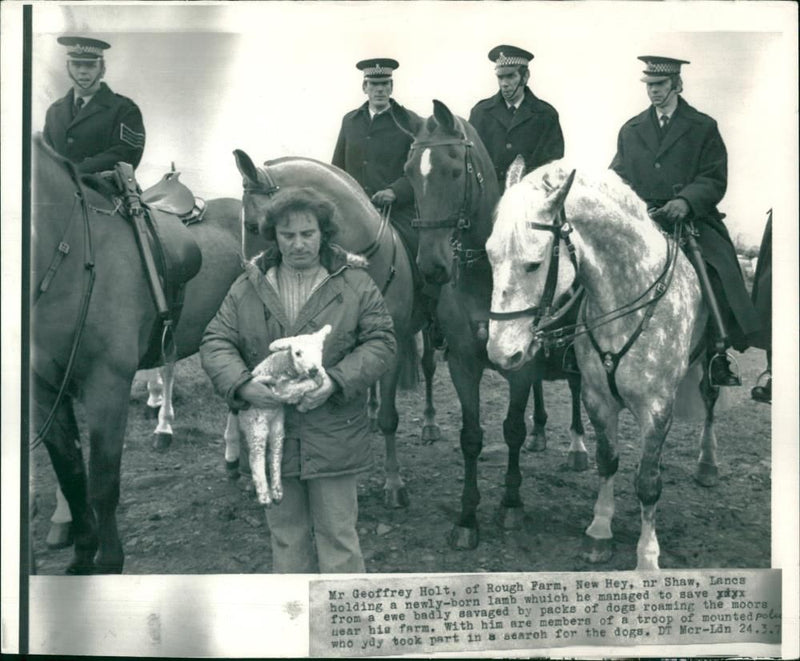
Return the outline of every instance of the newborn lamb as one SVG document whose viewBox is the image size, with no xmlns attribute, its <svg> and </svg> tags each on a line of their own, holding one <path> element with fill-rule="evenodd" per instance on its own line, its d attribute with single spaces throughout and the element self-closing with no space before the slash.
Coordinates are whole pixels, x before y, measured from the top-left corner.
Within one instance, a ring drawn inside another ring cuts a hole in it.
<svg viewBox="0 0 800 661">
<path fill-rule="evenodd" d="M 322 355 L 324 341 L 332 329 L 330 325 L 326 325 L 315 333 L 279 339 L 270 344 L 269 349 L 272 353 L 253 370 L 254 379 L 271 387 L 272 391 L 285 404 L 297 404 L 304 394 L 320 386 L 323 378 Z M 269 507 L 272 502 L 279 503 L 283 495 L 281 480 L 281 467 L 284 438 L 284 408 L 281 403 L 266 408 L 242 410 L 238 415 L 241 428 L 246 438 L 253 481 L 259 502 Z M 269 446 L 269 486 L 266 478 L 265 455 Z"/>
</svg>

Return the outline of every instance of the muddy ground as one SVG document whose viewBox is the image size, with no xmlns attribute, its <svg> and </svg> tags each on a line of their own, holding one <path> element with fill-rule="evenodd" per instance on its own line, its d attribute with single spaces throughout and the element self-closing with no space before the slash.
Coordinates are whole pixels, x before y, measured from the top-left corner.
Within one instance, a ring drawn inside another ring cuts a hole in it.
<svg viewBox="0 0 800 661">
<path fill-rule="evenodd" d="M 479 465 L 481 543 L 475 551 L 450 550 L 446 538 L 458 514 L 464 466 L 459 448 L 460 408 L 445 363 L 439 362 L 434 394 L 443 439 L 429 446 L 421 442 L 422 389 L 400 394 L 398 442 L 402 471 L 411 498 L 408 509 L 388 510 L 383 503 L 382 436 L 374 434 L 375 469 L 364 475 L 359 488 L 359 530 L 368 572 L 461 572 L 627 570 L 636 567 L 635 547 L 639 532 L 639 506 L 632 487 L 638 449 L 633 419 L 624 412 L 620 424 L 620 476 L 617 481 L 617 507 L 614 521 L 615 551 L 611 561 L 592 566 L 580 556 L 583 532 L 590 521 L 598 479 L 595 469 L 593 434 L 584 413 L 590 459 L 589 472 L 573 473 L 566 465 L 569 418 L 569 391 L 565 382 L 546 385 L 549 443 L 545 453 L 522 453 L 523 497 L 526 513 L 522 530 L 503 531 L 495 519 L 502 492 L 506 450 L 500 431 L 508 394 L 504 379 L 494 372 L 485 373 L 482 390 L 482 417 L 486 440 Z M 126 553 L 125 574 L 267 573 L 271 570 L 269 534 L 264 515 L 245 479 L 230 481 L 224 468 L 222 433 L 227 412 L 221 399 L 214 394 L 196 356 L 179 363 L 177 370 L 175 440 L 163 455 L 150 448 L 155 422 L 146 416 L 146 389 L 140 373 L 134 383 L 123 461 L 119 527 Z M 657 516 L 662 568 L 770 567 L 771 444 L 770 406 L 753 402 L 748 393 L 765 363 L 763 351 L 752 350 L 737 356 L 745 386 L 731 390 L 731 405 L 717 417 L 720 470 L 719 486 L 706 490 L 692 480 L 700 429 L 697 423 L 674 423 L 663 456 L 663 489 Z M 72 550 L 47 550 L 45 540 L 54 503 L 54 475 L 41 448 L 33 461 L 38 511 L 32 529 L 38 574 L 62 574 Z"/>
</svg>

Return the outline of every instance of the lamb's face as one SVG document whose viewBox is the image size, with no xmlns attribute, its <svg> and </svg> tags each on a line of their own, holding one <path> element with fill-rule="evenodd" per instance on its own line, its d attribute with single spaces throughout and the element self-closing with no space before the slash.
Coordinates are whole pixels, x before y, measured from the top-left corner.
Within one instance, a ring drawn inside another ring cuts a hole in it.
<svg viewBox="0 0 800 661">
<path fill-rule="evenodd" d="M 330 332 L 331 327 L 327 325 L 315 333 L 308 335 L 298 336 L 292 339 L 289 349 L 293 368 L 298 376 L 314 379 L 322 368 L 322 361 L 324 340 Z"/>
</svg>

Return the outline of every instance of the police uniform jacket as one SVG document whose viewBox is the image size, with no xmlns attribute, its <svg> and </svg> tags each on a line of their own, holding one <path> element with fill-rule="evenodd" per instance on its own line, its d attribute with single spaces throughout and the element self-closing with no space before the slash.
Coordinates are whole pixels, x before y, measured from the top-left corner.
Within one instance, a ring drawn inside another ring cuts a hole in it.
<svg viewBox="0 0 800 661">
<path fill-rule="evenodd" d="M 518 109 L 512 116 L 500 92 L 489 98 L 480 101 L 473 107 L 468 121 L 476 130 L 489 153 L 495 168 L 501 191 L 504 187 L 507 169 L 519 153 L 524 157 L 527 171 L 531 171 L 540 166 L 564 157 L 564 141 L 558 114 L 554 107 L 534 95 L 526 85 L 523 98 Z"/>
<path fill-rule="evenodd" d="M 136 167 L 141 160 L 145 142 L 145 132 L 142 116 L 138 107 L 131 99 L 113 92 L 104 82 L 87 105 L 73 118 L 74 90 L 70 90 L 67 95 L 52 104 L 47 111 L 43 137 L 55 151 L 75 163 L 81 172 L 90 173 L 111 170 L 118 161 L 126 162 Z"/>
<path fill-rule="evenodd" d="M 409 224 L 414 215 L 414 198 L 412 185 L 404 173 L 404 166 L 414 136 L 422 121 L 418 115 L 390 99 L 390 108 L 371 119 L 367 102 L 344 116 L 332 160 L 332 164 L 342 169 L 355 178 L 369 197 L 381 190 L 388 188 L 392 190 L 397 198 L 392 207 L 392 220 Z"/>
<path fill-rule="evenodd" d="M 683 198 L 690 206 L 690 217 L 699 233 L 697 240 L 705 261 L 713 267 L 722 282 L 726 299 L 743 333 L 749 335 L 756 332 L 759 324 L 746 290 L 733 244 L 717 206 L 725 194 L 727 185 L 727 152 L 715 120 L 690 105 L 680 96 L 678 105 L 670 121 L 666 134 L 662 138 L 653 106 L 626 122 L 619 132 L 616 153 L 610 167 L 650 206 L 659 206 L 676 197 Z"/>
</svg>

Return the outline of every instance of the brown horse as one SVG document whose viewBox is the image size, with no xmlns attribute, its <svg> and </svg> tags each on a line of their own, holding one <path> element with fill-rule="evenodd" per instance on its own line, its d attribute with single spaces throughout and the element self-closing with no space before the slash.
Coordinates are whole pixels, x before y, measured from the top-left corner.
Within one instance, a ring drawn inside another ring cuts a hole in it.
<svg viewBox="0 0 800 661">
<path fill-rule="evenodd" d="M 341 169 L 312 159 L 291 157 L 268 161 L 259 169 L 245 152 L 237 149 L 234 153 L 237 166 L 243 177 L 243 253 L 248 257 L 258 254 L 266 245 L 258 233 L 258 224 L 270 195 L 285 186 L 309 186 L 319 191 L 335 202 L 336 242 L 348 251 L 365 255 L 369 262 L 368 270 L 383 294 L 394 323 L 398 344 L 397 364 L 380 381 L 380 402 L 377 414 L 377 425 L 385 438 L 385 493 L 387 505 L 391 507 L 405 506 L 408 502 L 406 490 L 399 472 L 395 438 L 399 420 L 395 402 L 397 387 L 410 387 L 416 383 L 416 367 L 418 359 L 415 336 L 422 329 L 424 344 L 422 364 L 426 385 L 426 403 L 424 413 L 423 441 L 433 441 L 439 436 L 432 399 L 432 382 L 435 369 L 434 354 L 427 326 L 427 318 L 421 298 L 415 288 L 411 261 L 397 232 L 385 217 L 381 216 L 356 181 Z M 226 448 L 238 447 L 238 426 L 231 417 L 226 432 Z"/>
<path fill-rule="evenodd" d="M 411 148 L 405 169 L 413 187 L 420 217 L 415 223 L 421 233 L 417 263 L 428 282 L 442 285 L 437 314 L 448 344 L 448 366 L 462 409 L 461 446 L 465 467 L 461 515 L 450 537 L 451 545 L 460 548 L 474 548 L 478 543 L 477 507 L 480 499 L 477 481 L 477 461 L 482 448 L 483 431 L 480 425 L 479 385 L 484 369 L 497 367 L 489 361 L 486 350 L 488 316 L 492 285 L 492 274 L 484 247 L 492 229 L 492 216 L 500 196 L 495 171 L 489 156 L 474 128 L 466 121 L 453 115 L 443 103 L 434 100 L 434 115 L 424 122 Z M 543 450 L 545 413 L 542 392 L 542 379 L 568 379 L 573 401 L 570 457 L 576 470 L 586 468 L 586 456 L 580 412 L 580 374 L 564 374 L 562 369 L 563 349 L 545 360 L 543 356 L 523 369 L 502 372 L 509 384 L 509 402 L 503 432 L 508 449 L 508 462 L 501 508 L 501 522 L 508 528 L 520 527 L 522 518 L 521 479 L 519 456 L 526 432 L 524 415 L 531 387 L 535 395 L 535 445 Z"/>
<path fill-rule="evenodd" d="M 74 574 L 122 572 L 125 557 L 117 530 L 116 511 L 119 499 L 121 458 L 132 380 L 146 354 L 157 313 L 145 275 L 132 227 L 112 199 L 85 185 L 70 164 L 50 149 L 38 136 L 34 141 L 32 179 L 32 312 L 31 339 L 33 444 L 44 441 L 73 518 L 74 556 L 67 571 Z M 200 335 L 241 268 L 239 221 L 240 204 L 234 199 L 209 200 L 205 220 L 190 229 L 202 253 L 203 266 L 186 291 L 183 312 L 175 334 L 178 357 L 188 356 L 198 350 Z M 72 400 L 78 399 L 84 406 L 89 436 L 89 471 L 87 477 Z"/>
</svg>

